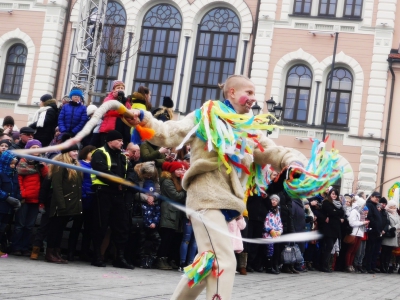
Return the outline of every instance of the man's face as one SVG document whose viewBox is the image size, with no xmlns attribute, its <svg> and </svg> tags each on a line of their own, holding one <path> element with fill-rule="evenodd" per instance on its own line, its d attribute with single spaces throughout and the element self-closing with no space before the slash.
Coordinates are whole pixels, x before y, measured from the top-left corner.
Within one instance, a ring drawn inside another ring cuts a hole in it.
<svg viewBox="0 0 400 300">
<path fill-rule="evenodd" d="M 381 203 L 381 208 L 384 209 L 386 208 L 387 204 L 388 203 Z"/>
<path fill-rule="evenodd" d="M 4 134 L 5 135 L 0 135 L 0 140 L 10 140 L 8 141 L 12 142 L 12 138 L 8 135 Z"/>
<path fill-rule="evenodd" d="M 33 134 L 31 133 L 21 133 L 20 135 L 20 139 L 24 145 L 25 144 L 28 142 L 28 141 L 33 139 Z"/>
<path fill-rule="evenodd" d="M 375 203 L 379 203 L 379 198 L 375 196 L 371 196 L 370 199 L 371 201 Z"/>
<path fill-rule="evenodd" d="M 134 161 L 138 161 L 140 157 L 140 150 L 139 146 L 134 146 L 136 147 L 132 147 L 128 149 L 127 150 L 127 155 L 129 159 Z"/>
<path fill-rule="evenodd" d="M 10 129 L 10 134 L 13 130 L 14 125 L 8 124 L 7 124 L 3 125 L 4 130 L 5 129 L 9 129 L 8 128 Z"/>
<path fill-rule="evenodd" d="M 115 140 L 108 142 L 108 145 L 111 149 L 116 150 L 121 150 L 123 145 L 123 141 L 122 139 L 119 139 Z"/>
<path fill-rule="evenodd" d="M 273 181 L 278 175 L 278 173 L 274 171 L 273 171 L 270 176 L 271 181 Z"/>
<path fill-rule="evenodd" d="M 242 114 L 249 113 L 253 105 L 256 101 L 255 96 L 255 88 L 254 84 L 250 81 L 243 79 L 243 82 L 235 88 L 232 87 L 228 92 L 228 98 L 235 109 L 237 113 Z"/>
</svg>

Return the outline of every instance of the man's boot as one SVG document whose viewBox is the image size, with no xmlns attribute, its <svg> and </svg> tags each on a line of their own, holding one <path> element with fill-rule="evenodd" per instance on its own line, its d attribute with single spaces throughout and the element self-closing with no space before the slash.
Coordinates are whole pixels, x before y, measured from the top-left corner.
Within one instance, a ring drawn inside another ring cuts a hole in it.
<svg viewBox="0 0 400 300">
<path fill-rule="evenodd" d="M 279 274 L 278 272 L 273 269 L 273 266 L 272 257 L 267 257 L 266 266 L 266 273 L 277 275 Z"/>
<path fill-rule="evenodd" d="M 284 264 L 282 268 L 282 273 L 293 274 L 293 273 L 289 265 L 285 264 Z"/>
<path fill-rule="evenodd" d="M 54 263 L 61 264 L 61 262 L 58 257 L 54 254 L 54 249 L 50 248 L 47 248 L 46 251 L 45 260 L 48 262 Z"/>
<path fill-rule="evenodd" d="M 157 257 L 152 255 L 149 255 L 147 258 L 146 262 L 147 268 L 152 269 L 155 261 L 156 261 Z"/>
<path fill-rule="evenodd" d="M 95 247 L 94 251 L 95 251 L 92 263 L 91 264 L 92 266 L 101 267 L 106 267 L 106 265 L 103 260 L 101 253 L 101 251 L 100 247 Z"/>
<path fill-rule="evenodd" d="M 167 259 L 167 257 L 161 257 L 160 259 L 159 257 L 157 264 L 157 268 L 161 270 L 172 270 L 172 267 L 168 264 Z"/>
<path fill-rule="evenodd" d="M 61 255 L 61 249 L 59 248 L 55 248 L 53 253 L 60 261 L 60 263 L 64 264 L 68 264 L 68 261 L 63 259 Z"/>
<path fill-rule="evenodd" d="M 147 263 L 148 261 L 148 255 L 142 255 L 141 257 L 141 261 L 140 268 L 147 269 L 148 267 Z"/>
<path fill-rule="evenodd" d="M 30 257 L 30 259 L 35 260 L 37 260 L 40 252 L 40 247 L 34 246 L 33 245 L 32 251 Z"/>
<path fill-rule="evenodd" d="M 124 256 L 124 251 L 119 249 L 117 251 L 117 256 L 115 261 L 114 259 L 113 266 L 117 268 L 131 269 L 132 270 L 136 268 L 134 266 L 129 264 L 126 260 Z"/>
<path fill-rule="evenodd" d="M 238 254 L 239 262 L 239 270 L 238 270 L 240 275 L 247 275 L 247 269 L 246 271 L 247 262 L 247 258 L 248 254 L 244 252 Z"/>
</svg>

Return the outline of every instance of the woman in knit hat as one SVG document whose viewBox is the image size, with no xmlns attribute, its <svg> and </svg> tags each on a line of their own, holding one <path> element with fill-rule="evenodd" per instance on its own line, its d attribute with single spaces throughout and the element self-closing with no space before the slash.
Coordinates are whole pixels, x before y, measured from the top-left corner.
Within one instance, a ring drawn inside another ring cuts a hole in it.
<svg viewBox="0 0 400 300">
<path fill-rule="evenodd" d="M 75 88 L 71 90 L 69 96 L 72 100 L 62 107 L 58 120 L 58 126 L 61 133 L 69 133 L 72 137 L 76 135 L 84 126 L 88 120 L 86 106 L 82 104 L 84 96 L 83 93 L 80 89 Z"/>
<path fill-rule="evenodd" d="M 47 240 L 47 247 L 45 259 L 49 262 L 56 263 L 67 263 L 67 261 L 62 259 L 60 252 L 60 248 L 63 232 L 63 231 L 71 216 L 82 215 L 82 205 L 81 198 L 83 177 L 82 173 L 72 169 L 54 165 L 50 165 L 49 172 L 49 176 L 52 181 L 53 192 L 50 210 L 50 229 Z M 54 158 L 54 160 L 73 165 L 79 166 L 78 157 L 78 146 L 74 145 L 71 147 L 64 150 Z"/>
<path fill-rule="evenodd" d="M 111 110 L 104 115 L 103 120 L 98 130 L 100 134 L 100 144 L 104 145 L 107 133 L 112 130 L 118 130 L 123 135 L 124 147 L 125 149 L 130 140 L 130 128 L 122 122 L 120 118 L 121 116 L 117 111 Z M 111 91 L 104 100 L 103 103 L 107 102 L 111 100 L 117 100 L 123 104 L 129 109 L 131 108 L 129 102 L 125 96 L 125 85 L 123 81 L 119 80 L 114 80 Z"/>
<path fill-rule="evenodd" d="M 172 252 L 173 246 L 172 242 L 175 232 L 181 232 L 183 223 L 183 214 L 180 210 L 175 208 L 165 201 L 161 202 L 161 213 L 160 228 L 159 230 L 161 238 L 161 244 L 158 251 L 158 261 L 157 265 L 159 269 L 166 270 L 171 269 L 171 267 L 179 268 L 173 262 L 172 267 L 167 260 L 172 258 Z M 171 162 L 164 162 L 162 166 L 162 171 L 160 181 L 160 189 L 162 195 L 180 204 L 184 205 L 186 201 L 186 191 L 182 188 L 181 181 L 185 173 L 184 165 L 180 162 L 175 161 Z M 194 256 L 188 259 L 193 260 Z M 185 263 L 186 259 L 182 262 Z"/>
<path fill-rule="evenodd" d="M 6 134 L 12 134 L 13 130 L 13 128 L 15 124 L 14 120 L 12 116 L 7 116 L 3 119 L 3 123 L 2 125 L 3 129 L 3 133 Z"/>
<path fill-rule="evenodd" d="M 48 146 L 51 142 L 54 131 L 57 126 L 58 118 L 58 112 L 56 100 L 49 94 L 45 94 L 40 98 L 39 109 L 35 114 L 33 118 L 33 123 L 29 125 L 29 127 L 36 130 L 34 138 L 40 141 L 43 146 Z"/>
<path fill-rule="evenodd" d="M 39 211 L 39 193 L 42 179 L 46 177 L 48 172 L 48 167 L 43 163 L 33 160 L 21 158 L 17 166 L 18 177 L 22 200 L 23 198 L 21 209 L 16 212 L 15 219 L 15 223 L 14 232 L 12 236 L 12 245 L 11 247 L 14 255 L 30 256 L 31 252 L 29 250 L 33 228 Z M 37 149 L 42 147 L 41 142 L 33 138 L 26 143 L 25 149 Z M 39 156 L 39 154 L 32 154 L 35 156 Z"/>
<path fill-rule="evenodd" d="M 174 105 L 174 104 L 173 100 L 169 97 L 164 97 L 163 101 L 162 106 L 152 111 L 153 116 L 159 120 L 163 121 L 163 122 L 174 119 L 173 118 L 173 113 L 172 109 Z"/>
</svg>

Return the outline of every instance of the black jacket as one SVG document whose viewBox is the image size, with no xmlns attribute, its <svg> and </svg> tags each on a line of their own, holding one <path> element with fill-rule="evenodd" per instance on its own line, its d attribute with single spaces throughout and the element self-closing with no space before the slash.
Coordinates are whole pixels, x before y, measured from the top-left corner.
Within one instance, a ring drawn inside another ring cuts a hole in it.
<svg viewBox="0 0 400 300">
<path fill-rule="evenodd" d="M 110 170 L 108 169 L 107 158 L 105 154 L 101 150 L 96 150 L 92 155 L 91 165 L 93 170 L 99 171 L 105 173 L 123 178 L 126 178 L 127 173 L 127 169 L 126 165 L 127 161 L 126 155 L 122 154 L 120 150 L 112 150 L 106 143 L 104 146 L 105 151 L 109 153 L 111 161 L 111 166 Z M 108 185 L 109 189 L 119 191 L 119 186 L 120 184 L 105 178 L 101 178 L 101 181 Z"/>
<path fill-rule="evenodd" d="M 306 222 L 305 215 L 304 206 L 301 200 L 299 199 L 292 199 L 292 210 L 293 226 L 296 233 L 305 231 Z"/>
<path fill-rule="evenodd" d="M 323 229 L 322 227 L 322 232 L 325 236 L 335 238 L 341 238 L 341 219 L 343 219 L 345 214 L 344 210 L 341 208 L 339 209 L 335 207 L 335 205 L 327 200 L 322 201 L 322 206 L 321 208 L 324 215 L 329 218 L 329 222 L 324 224 Z"/>
<path fill-rule="evenodd" d="M 248 216 L 249 220 L 254 221 L 258 221 L 264 223 L 268 211 L 268 207 L 270 207 L 271 206 L 269 198 L 264 198 L 260 196 L 254 195 L 248 197 L 246 207 L 247 205 Z"/>
<path fill-rule="evenodd" d="M 52 140 L 54 136 L 55 132 L 55 128 L 57 127 L 58 117 L 58 111 L 55 100 L 47 100 L 44 105 L 47 106 L 52 107 L 46 111 L 45 119 L 44 122 L 43 127 L 37 127 L 37 122 L 35 122 L 29 125 L 29 127 L 36 130 L 36 132 L 33 137 L 41 142 L 43 147 L 48 146 Z"/>
<path fill-rule="evenodd" d="M 377 203 L 372 202 L 369 198 L 369 200 L 367 200 L 366 205 L 368 208 L 368 213 L 367 218 L 370 222 L 368 228 L 369 228 L 368 235 L 369 238 L 379 238 L 383 229 L 383 223 L 382 216 L 378 209 L 377 208 Z"/>
</svg>

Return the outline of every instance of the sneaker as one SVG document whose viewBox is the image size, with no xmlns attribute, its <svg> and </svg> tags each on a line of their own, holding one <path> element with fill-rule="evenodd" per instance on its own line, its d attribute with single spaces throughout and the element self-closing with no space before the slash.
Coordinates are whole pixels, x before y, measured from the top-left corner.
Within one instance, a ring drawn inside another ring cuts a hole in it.
<svg viewBox="0 0 400 300">
<path fill-rule="evenodd" d="M 354 271 L 351 266 L 347 266 L 345 270 L 347 273 L 354 273 Z"/>
</svg>

